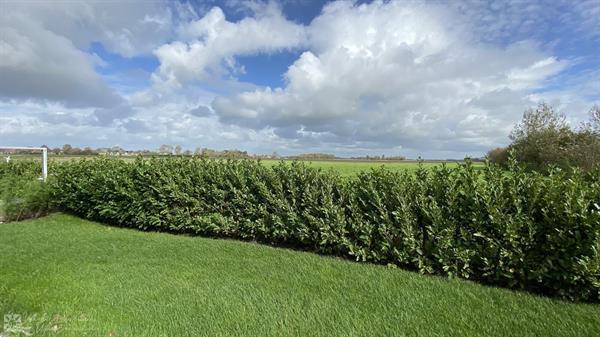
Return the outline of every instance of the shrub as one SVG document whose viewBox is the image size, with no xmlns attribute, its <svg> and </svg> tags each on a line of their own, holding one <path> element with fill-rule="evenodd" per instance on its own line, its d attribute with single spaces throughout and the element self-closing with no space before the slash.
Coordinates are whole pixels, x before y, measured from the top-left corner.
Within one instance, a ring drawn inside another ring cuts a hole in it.
<svg viewBox="0 0 600 337">
<path fill-rule="evenodd" d="M 49 198 L 50 192 L 47 184 L 41 181 L 24 176 L 19 176 L 15 175 L 9 176 L 8 175 L 0 179 L 0 221 L 17 221 L 25 219 L 38 217 L 46 214 L 50 211 L 49 202 Z"/>
<path fill-rule="evenodd" d="M 40 163 L 35 161 L 29 160 L 24 160 L 20 161 L 11 161 L 7 163 L 3 161 L 0 164 L 0 180 L 8 176 L 25 176 L 32 177 L 41 175 L 41 167 Z"/>
<path fill-rule="evenodd" d="M 536 109 L 530 109 L 524 112 L 522 120 L 515 127 L 509 136 L 512 142 L 507 148 L 497 148 L 489 151 L 487 157 L 491 162 L 504 165 L 508 163 L 509 153 L 531 170 L 546 172 L 553 167 L 560 167 L 567 170 L 576 167 L 588 171 L 600 166 L 600 107 L 595 107 L 590 110 L 590 121 L 581 125 L 579 128 L 573 129 L 568 124 L 564 115 L 559 113 L 550 105 L 541 102 Z"/>
<path fill-rule="evenodd" d="M 487 153 L 486 157 L 491 163 L 504 166 L 508 164 L 509 158 L 509 153 L 508 148 L 503 147 L 499 147 L 491 150 Z"/>
<path fill-rule="evenodd" d="M 29 218 L 39 217 L 48 213 L 50 209 L 49 200 L 50 191 L 48 185 L 39 180 L 41 173 L 41 166 L 39 162 L 33 161 L 12 161 L 8 163 L 4 162 L 0 163 L 0 221 L 17 221 Z"/>
<path fill-rule="evenodd" d="M 545 175 L 525 171 L 512 162 L 506 171 L 490 164 L 483 170 L 475 170 L 469 163 L 453 168 L 442 166 L 427 170 L 421 167 L 416 173 L 387 171 L 383 168 L 361 173 L 355 177 L 343 178 L 335 173 L 311 168 L 301 163 L 280 164 L 270 169 L 254 161 L 218 161 L 199 158 L 189 159 L 173 157 L 158 159 L 138 159 L 132 163 L 109 159 L 73 161 L 54 168 L 55 178 L 51 182 L 54 199 L 61 208 L 88 218 L 119 225 L 143 229 L 237 238 L 296 247 L 322 253 L 353 257 L 357 260 L 396 265 L 423 273 L 462 277 L 489 284 L 576 300 L 594 301 L 599 299 L 600 271 L 598 244 L 600 236 L 600 173 L 566 172 L 556 169 Z"/>
</svg>

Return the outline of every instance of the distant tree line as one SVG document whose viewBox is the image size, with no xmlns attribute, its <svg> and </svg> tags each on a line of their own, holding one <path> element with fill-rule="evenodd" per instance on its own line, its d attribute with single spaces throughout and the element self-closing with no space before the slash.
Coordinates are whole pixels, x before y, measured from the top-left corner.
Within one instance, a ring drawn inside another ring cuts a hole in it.
<svg viewBox="0 0 600 337">
<path fill-rule="evenodd" d="M 207 148 L 197 148 L 193 154 L 200 156 L 204 156 L 212 158 L 222 158 L 237 159 L 252 158 L 253 156 L 248 154 L 247 151 L 243 151 L 235 149 L 231 150 L 224 150 L 220 151 Z"/>
<path fill-rule="evenodd" d="M 82 148 L 74 147 L 69 144 L 65 144 L 62 148 L 57 147 L 55 148 L 51 148 L 46 145 L 40 146 L 47 149 L 49 153 L 60 155 L 94 155 L 98 154 L 98 150 L 90 147 L 86 147 Z M 27 154 L 33 152 L 30 150 L 25 150 L 23 149 L 15 150 L 4 149 L 0 152 L 7 154 Z"/>
<path fill-rule="evenodd" d="M 286 157 L 289 159 L 308 160 L 331 160 L 339 158 L 332 154 L 322 153 L 303 153 L 305 154 L 300 154 Z"/>
<path fill-rule="evenodd" d="M 169 155 L 186 156 L 203 156 L 211 158 L 240 159 L 276 159 L 299 160 L 327 160 L 344 159 L 367 160 L 406 160 L 404 156 L 369 155 L 361 157 L 352 157 L 348 158 L 338 157 L 336 155 L 327 153 L 306 153 L 288 156 L 282 156 L 275 152 L 268 154 L 253 154 L 241 150 L 235 149 L 217 150 L 208 148 L 198 147 L 193 151 L 188 149 L 183 149 L 181 145 L 161 144 L 157 150 L 127 150 L 119 146 L 94 148 L 88 147 L 81 148 L 72 146 L 71 144 L 65 144 L 61 147 L 51 148 L 45 145 L 41 146 L 48 149 L 49 153 L 57 155 L 84 156 L 104 155 L 115 156 L 134 156 L 141 155 L 150 156 L 154 155 L 163 156 Z M 1 153 L 27 153 L 30 151 L 18 150 L 6 150 Z"/>
<path fill-rule="evenodd" d="M 404 156 L 399 155 L 395 156 L 375 155 L 365 155 L 367 156 L 351 157 L 351 159 L 362 160 L 370 160 L 381 161 L 385 160 L 396 161 L 401 161 L 406 160 L 406 157 Z"/>
<path fill-rule="evenodd" d="M 600 166 L 600 107 L 596 106 L 589 111 L 589 121 L 574 128 L 568 124 L 564 115 L 558 112 L 551 106 L 545 103 L 541 103 L 534 109 L 530 109 L 524 112 L 521 122 L 516 125 L 509 136 L 511 142 L 509 146 L 496 148 L 489 151 L 487 157 L 491 162 L 502 165 L 506 165 L 510 156 L 514 156 L 517 161 L 526 165 L 529 169 L 543 171 L 553 166 L 562 168 L 577 167 L 587 171 Z"/>
</svg>

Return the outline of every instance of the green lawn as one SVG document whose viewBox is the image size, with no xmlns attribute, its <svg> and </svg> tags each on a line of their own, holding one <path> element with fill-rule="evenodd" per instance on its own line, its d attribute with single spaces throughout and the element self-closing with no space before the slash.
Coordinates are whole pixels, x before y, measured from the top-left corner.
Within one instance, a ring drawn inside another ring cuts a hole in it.
<svg viewBox="0 0 600 337">
<path fill-rule="evenodd" d="M 7 313 L 19 313 L 25 321 L 23 325 L 32 327 L 35 336 L 325 336 L 596 336 L 600 330 L 600 305 L 568 303 L 479 285 L 464 281 L 425 276 L 405 271 L 250 243 L 153 233 L 110 227 L 61 214 L 55 214 L 42 219 L 0 225 L 0 317 Z"/>
</svg>

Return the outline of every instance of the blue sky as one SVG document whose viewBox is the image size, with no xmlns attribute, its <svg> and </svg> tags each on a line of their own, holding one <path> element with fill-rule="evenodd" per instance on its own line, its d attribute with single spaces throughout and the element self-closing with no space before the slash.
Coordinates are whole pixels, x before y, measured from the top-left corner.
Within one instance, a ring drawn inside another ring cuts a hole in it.
<svg viewBox="0 0 600 337">
<path fill-rule="evenodd" d="M 457 158 L 482 155 L 491 148 L 508 144 L 507 135 L 526 109 L 546 100 L 566 115 L 573 126 L 585 120 L 590 107 L 600 103 L 600 5 L 599 1 L 364 1 L 358 2 L 280 1 L 227 1 L 190 2 L 180 1 L 77 2 L 7 2 L 0 16 L 0 139 L 9 145 L 35 145 L 114 146 L 154 149 L 163 144 L 178 144 L 188 149 L 207 147 L 219 149 L 237 148 L 257 153 L 278 153 L 326 152 L 346 156 L 378 154 L 433 158 Z"/>
</svg>

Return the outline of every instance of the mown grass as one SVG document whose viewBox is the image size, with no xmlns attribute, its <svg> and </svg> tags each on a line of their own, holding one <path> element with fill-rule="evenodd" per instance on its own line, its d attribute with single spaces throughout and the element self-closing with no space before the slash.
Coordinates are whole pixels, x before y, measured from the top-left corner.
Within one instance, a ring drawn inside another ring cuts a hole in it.
<svg viewBox="0 0 600 337">
<path fill-rule="evenodd" d="M 600 330 L 600 306 L 570 303 L 483 286 L 464 281 L 424 276 L 405 271 L 250 243 L 153 233 L 110 227 L 61 214 L 55 214 L 42 219 L 0 225 L 0 315 L 19 312 L 36 336 L 576 336 L 595 336 Z"/>
</svg>

